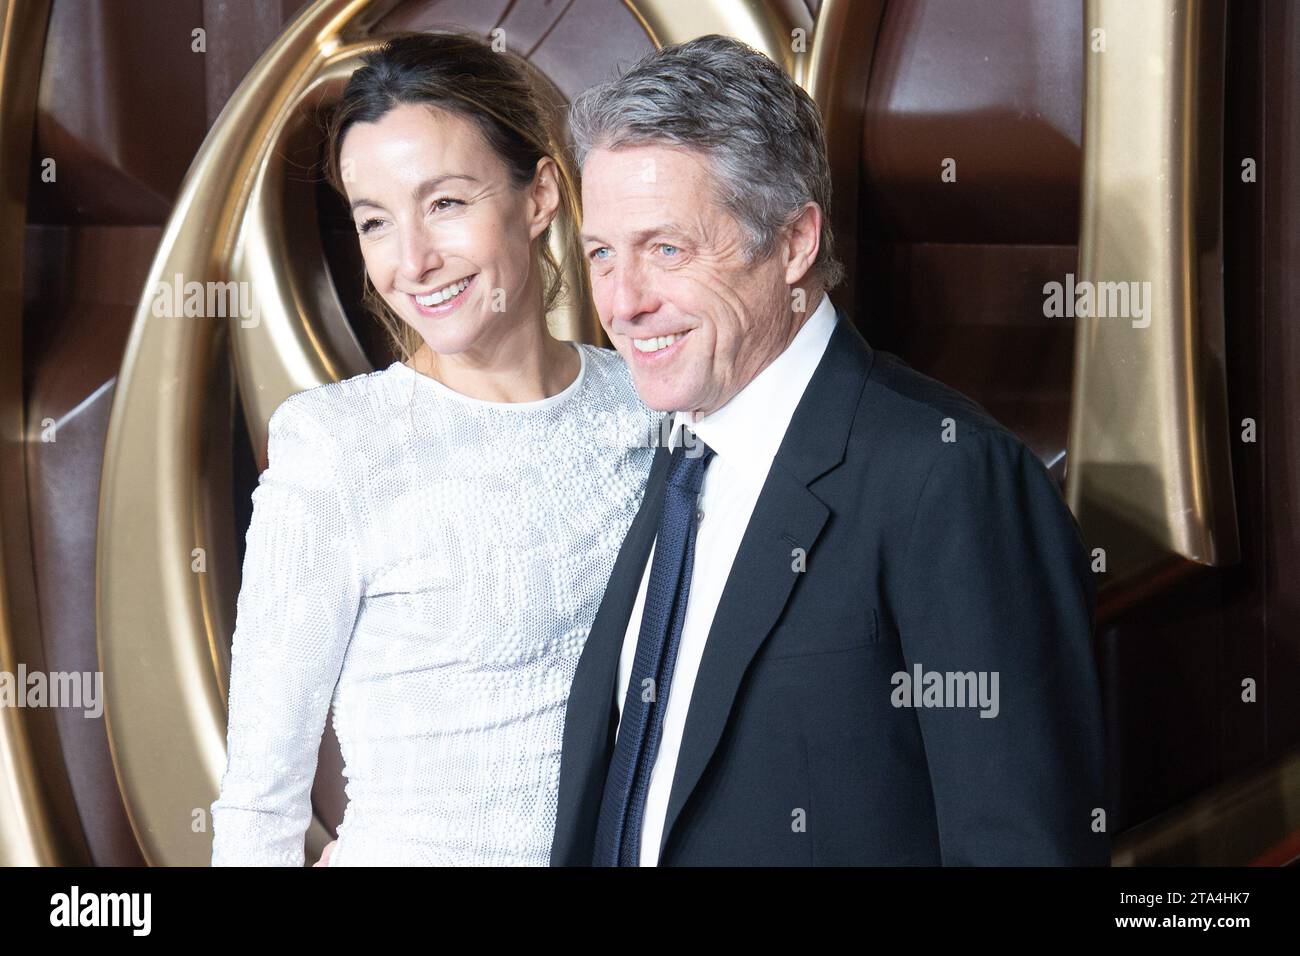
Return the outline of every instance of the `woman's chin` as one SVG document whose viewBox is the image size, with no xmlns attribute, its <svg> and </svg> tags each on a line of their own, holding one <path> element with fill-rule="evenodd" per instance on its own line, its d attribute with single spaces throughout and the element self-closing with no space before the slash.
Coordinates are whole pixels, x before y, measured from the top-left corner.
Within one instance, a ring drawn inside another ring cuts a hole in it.
<svg viewBox="0 0 1300 956">
<path fill-rule="evenodd" d="M 430 350 L 441 356 L 456 355 L 507 337 L 510 330 L 520 328 L 520 323 L 507 312 L 486 312 L 480 309 L 480 302 L 469 302 L 467 306 L 443 318 L 431 318 L 404 310 L 400 313 L 404 321 L 415 330 Z"/>
<path fill-rule="evenodd" d="M 432 352 L 440 356 L 450 356 L 459 354 L 473 349 L 475 345 L 485 338 L 477 328 L 465 334 L 449 334 L 449 330 L 440 329 L 433 333 L 422 329 L 421 334 L 422 339 Z"/>
</svg>

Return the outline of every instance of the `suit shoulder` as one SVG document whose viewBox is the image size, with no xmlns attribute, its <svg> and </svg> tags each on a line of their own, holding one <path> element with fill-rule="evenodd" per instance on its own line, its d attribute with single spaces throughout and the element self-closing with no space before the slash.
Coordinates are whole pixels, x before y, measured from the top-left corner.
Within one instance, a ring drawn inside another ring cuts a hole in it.
<svg viewBox="0 0 1300 956">
<path fill-rule="evenodd" d="M 1042 473 L 1037 477 L 1056 488 L 1056 483 L 1039 457 L 1019 436 L 996 420 L 984 407 L 964 394 L 916 370 L 892 353 L 876 351 L 855 421 L 854 438 L 867 461 L 886 453 L 890 466 L 905 483 L 920 489 L 932 476 L 936 482 L 977 485 L 1004 480 L 1008 474 L 1025 471 Z"/>
<path fill-rule="evenodd" d="M 877 433 L 876 437 L 910 446 L 931 449 L 939 443 L 960 443 L 962 438 L 979 436 L 987 441 L 1023 446 L 1022 440 L 999 422 L 977 402 L 955 389 L 914 369 L 894 354 L 877 350 L 863 395 L 860 417 Z"/>
</svg>

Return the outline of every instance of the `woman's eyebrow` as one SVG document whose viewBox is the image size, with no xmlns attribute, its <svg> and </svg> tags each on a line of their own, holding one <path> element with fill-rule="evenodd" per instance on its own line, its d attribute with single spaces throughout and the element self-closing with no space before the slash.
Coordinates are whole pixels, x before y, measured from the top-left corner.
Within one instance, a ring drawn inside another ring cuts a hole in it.
<svg viewBox="0 0 1300 956">
<path fill-rule="evenodd" d="M 476 184 L 481 181 L 472 175 L 461 173 L 448 173 L 425 180 L 416 186 L 412 191 L 412 198 L 418 199 L 447 182 L 453 180 L 461 180 Z"/>
<path fill-rule="evenodd" d="M 417 199 L 436 189 L 447 181 L 460 180 L 475 184 L 481 183 L 478 179 L 472 175 L 461 173 L 449 173 L 427 179 L 418 184 L 412 191 L 412 198 Z M 361 206 L 374 206 L 382 209 L 382 204 L 367 198 L 359 197 L 350 203 L 350 210 L 354 211 Z"/>
</svg>

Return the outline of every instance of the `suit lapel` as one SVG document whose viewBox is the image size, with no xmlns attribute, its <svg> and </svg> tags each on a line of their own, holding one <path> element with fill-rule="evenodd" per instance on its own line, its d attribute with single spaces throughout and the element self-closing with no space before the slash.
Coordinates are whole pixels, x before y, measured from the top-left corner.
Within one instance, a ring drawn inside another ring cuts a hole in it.
<svg viewBox="0 0 1300 956">
<path fill-rule="evenodd" d="M 872 362 L 872 350 L 842 312 L 828 346 L 795 411 L 747 526 L 709 631 L 689 707 L 660 844 L 661 858 L 680 814 L 716 750 L 746 670 L 782 612 L 800 575 L 793 568 L 795 547 L 810 557 L 831 511 L 808 486 L 842 462 L 855 415 Z"/>
</svg>

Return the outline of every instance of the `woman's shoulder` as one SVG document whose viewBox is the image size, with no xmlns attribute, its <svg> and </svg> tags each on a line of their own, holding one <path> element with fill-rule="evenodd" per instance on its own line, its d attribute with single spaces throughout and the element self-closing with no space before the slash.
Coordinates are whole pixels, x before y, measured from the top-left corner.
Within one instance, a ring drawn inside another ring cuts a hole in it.
<svg viewBox="0 0 1300 956">
<path fill-rule="evenodd" d="M 346 481 L 384 439 L 410 398 L 410 389 L 401 388 L 400 377 L 391 366 L 312 387 L 291 394 L 276 407 L 267 424 L 267 466 L 283 469 L 314 468 L 323 474 L 332 473 L 337 480 Z"/>
<path fill-rule="evenodd" d="M 322 435 L 342 438 L 359 428 L 371 427 L 376 421 L 389 418 L 399 397 L 399 376 L 395 374 L 395 362 L 387 367 L 326 383 L 293 393 L 276 408 L 270 419 L 270 431 L 276 431 L 276 425 L 290 421 L 311 423 Z"/>
<path fill-rule="evenodd" d="M 630 370 L 622 357 L 616 350 L 587 343 L 575 343 L 585 354 L 587 366 L 587 374 L 594 383 L 622 398 L 637 398 Z"/>
<path fill-rule="evenodd" d="M 594 409 L 598 418 L 609 423 L 613 443 L 621 447 L 627 445 L 641 446 L 653 440 L 665 414 L 654 410 L 644 404 L 636 391 L 631 372 L 622 356 L 615 350 L 581 342 L 578 346 L 585 352 L 587 366 L 586 404 Z"/>
</svg>

